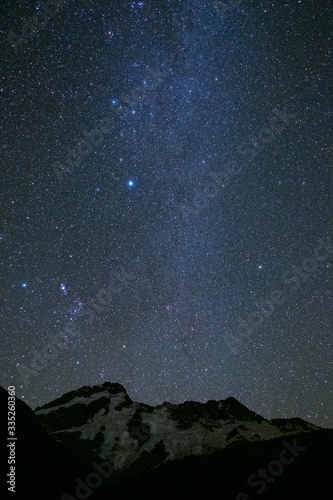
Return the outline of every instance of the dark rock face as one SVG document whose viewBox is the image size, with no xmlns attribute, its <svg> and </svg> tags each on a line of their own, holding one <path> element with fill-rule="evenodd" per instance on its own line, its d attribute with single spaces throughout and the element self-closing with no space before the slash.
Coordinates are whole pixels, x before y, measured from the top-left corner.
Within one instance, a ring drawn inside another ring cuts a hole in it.
<svg viewBox="0 0 333 500">
<path fill-rule="evenodd" d="M 136 411 L 131 419 L 128 423 L 127 425 L 129 430 L 129 434 L 132 438 L 133 437 L 139 441 L 141 447 L 145 442 L 149 440 L 150 436 L 150 430 L 148 425 L 144 423 L 139 411 Z"/>
<path fill-rule="evenodd" d="M 109 410 L 109 398 L 103 397 L 95 401 L 94 401 L 87 405 L 77 404 L 72 405 L 68 408 L 64 407 L 60 407 L 47 415 L 40 415 L 40 421 L 49 432 L 57 431 L 59 428 L 70 429 L 80 426 L 84 424 L 97 413 L 100 409 L 104 409 L 106 416 Z"/>
<path fill-rule="evenodd" d="M 193 424 L 201 419 L 212 420 L 220 420 L 229 421 L 233 423 L 238 420 L 251 422 L 252 421 L 260 422 L 265 420 L 264 418 L 259 416 L 244 406 L 235 399 L 230 397 L 221 403 L 216 401 L 211 400 L 206 403 L 203 403 L 188 401 L 170 410 L 172 417 L 177 421 L 179 429 L 185 429 L 190 428 Z"/>
<path fill-rule="evenodd" d="M 309 429 L 309 424 L 301 419 L 299 418 L 289 418 L 285 419 L 271 419 L 270 422 L 277 427 L 281 429 L 282 432 L 287 432 L 293 430 L 297 431 L 301 431 L 303 430 L 305 431 Z"/>
<path fill-rule="evenodd" d="M 16 398 L 16 444 L 15 471 L 16 483 L 15 494 L 8 491 L 8 484 L 3 490 L 1 497 L 5 499 L 9 498 L 19 500 L 60 499 L 61 494 L 72 485 L 73 479 L 78 475 L 84 475 L 89 469 L 61 445 L 51 438 L 34 413 L 25 403 Z M 1 472 L 4 478 L 9 472 L 9 466 L 7 462 L 8 448 L 6 450 L 7 425 L 6 425 L 8 394 L 6 390 L 0 387 L 0 415 L 2 416 L 1 425 Z"/>
<path fill-rule="evenodd" d="M 118 383 L 114 383 L 106 382 L 100 386 L 84 386 L 78 390 L 69 392 L 65 394 L 53 401 L 41 407 L 37 407 L 35 411 L 42 410 L 66 404 L 76 397 L 88 397 L 95 393 L 107 391 L 110 395 L 122 392 L 126 393 L 125 387 Z M 129 402 L 132 402 L 128 396 L 127 397 Z"/>
</svg>

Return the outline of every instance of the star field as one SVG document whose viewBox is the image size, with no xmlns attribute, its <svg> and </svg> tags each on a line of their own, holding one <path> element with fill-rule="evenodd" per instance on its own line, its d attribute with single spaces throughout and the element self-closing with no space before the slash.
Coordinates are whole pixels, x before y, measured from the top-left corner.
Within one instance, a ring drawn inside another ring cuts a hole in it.
<svg viewBox="0 0 333 500">
<path fill-rule="evenodd" d="M 332 401 L 333 379 L 332 348 L 332 256 L 333 252 L 331 115 L 329 110 L 332 78 L 329 34 L 332 11 L 329 2 L 240 2 L 224 12 L 219 1 L 68 1 L 61 4 L 25 2 L 3 2 L 0 7 L 2 20 L 2 124 L 0 184 L 0 284 L 1 386 L 16 385 L 17 395 L 34 408 L 78 387 L 107 381 L 123 383 L 132 399 L 154 405 L 167 401 L 223 399 L 232 396 L 265 417 L 299 417 L 325 427 L 333 427 Z"/>
</svg>

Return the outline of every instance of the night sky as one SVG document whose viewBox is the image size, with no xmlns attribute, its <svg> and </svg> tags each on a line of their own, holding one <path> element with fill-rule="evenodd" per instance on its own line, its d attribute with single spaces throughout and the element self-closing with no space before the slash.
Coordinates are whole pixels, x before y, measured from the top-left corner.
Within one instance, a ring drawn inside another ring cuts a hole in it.
<svg viewBox="0 0 333 500">
<path fill-rule="evenodd" d="M 37 2 L 4 0 L 1 4 L 1 94 L 2 100 L 0 186 L 0 310 L 1 321 L 0 384 L 16 386 L 17 395 L 34 408 L 80 386 L 116 382 L 123 384 L 132 400 L 148 403 L 219 400 L 232 396 L 266 418 L 298 416 L 323 427 L 333 427 L 332 302 L 332 261 L 333 249 L 332 164 L 330 100 L 332 83 L 330 43 L 331 8 L 328 1 L 234 1 L 226 11 L 220 2 L 197 0 L 131 1 L 77 0 Z"/>
</svg>

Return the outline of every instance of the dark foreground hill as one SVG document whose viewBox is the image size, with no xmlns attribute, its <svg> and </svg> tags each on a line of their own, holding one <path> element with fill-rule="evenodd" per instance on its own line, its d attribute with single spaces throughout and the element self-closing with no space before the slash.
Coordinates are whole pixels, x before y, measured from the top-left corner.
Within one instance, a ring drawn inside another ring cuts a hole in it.
<svg viewBox="0 0 333 500">
<path fill-rule="evenodd" d="M 332 498 L 333 484 L 333 430 L 321 429 L 300 419 L 267 420 L 251 411 L 233 398 L 205 403 L 187 402 L 177 406 L 167 403 L 155 407 L 133 402 L 120 384 L 107 383 L 102 386 L 85 387 L 67 394 L 33 412 L 25 403 L 16 398 L 16 494 L 9 492 L 6 486 L 1 497 L 18 500 L 129 499 L 230 499 L 237 500 L 260 499 L 327 500 Z M 0 389 L 1 441 L 1 469 L 3 477 L 9 472 L 7 440 L 7 391 Z"/>
</svg>

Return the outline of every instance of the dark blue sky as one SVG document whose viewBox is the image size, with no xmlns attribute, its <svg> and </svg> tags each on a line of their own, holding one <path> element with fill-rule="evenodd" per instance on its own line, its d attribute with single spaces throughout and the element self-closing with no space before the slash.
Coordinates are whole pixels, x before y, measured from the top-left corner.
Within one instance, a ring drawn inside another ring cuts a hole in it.
<svg viewBox="0 0 333 500">
<path fill-rule="evenodd" d="M 233 397 L 267 418 L 298 416 L 322 426 L 333 426 L 332 402 L 332 163 L 330 106 L 331 58 L 328 34 L 333 11 L 328 2 L 243 2 L 223 12 L 218 2 L 176 1 L 107 2 L 99 0 L 45 4 L 47 12 L 35 2 L 2 2 L 0 9 L 2 24 L 2 103 L 0 249 L 1 385 L 15 384 L 18 396 L 34 407 L 77 387 L 109 381 L 123 383 L 132 399 L 152 404 Z"/>
</svg>

